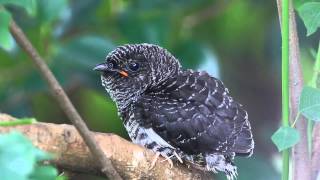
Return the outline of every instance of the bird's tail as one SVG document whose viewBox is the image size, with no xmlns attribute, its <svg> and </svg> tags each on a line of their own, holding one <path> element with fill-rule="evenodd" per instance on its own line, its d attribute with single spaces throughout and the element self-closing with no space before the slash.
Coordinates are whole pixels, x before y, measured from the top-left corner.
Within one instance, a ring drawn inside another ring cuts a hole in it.
<svg viewBox="0 0 320 180">
<path fill-rule="evenodd" d="M 216 170 L 224 172 L 226 175 L 228 180 L 232 180 L 236 179 L 237 175 L 237 168 L 233 163 L 230 158 L 220 154 L 209 154 L 205 156 L 206 166 L 206 170 L 211 171 L 216 173 L 218 171 Z"/>
</svg>

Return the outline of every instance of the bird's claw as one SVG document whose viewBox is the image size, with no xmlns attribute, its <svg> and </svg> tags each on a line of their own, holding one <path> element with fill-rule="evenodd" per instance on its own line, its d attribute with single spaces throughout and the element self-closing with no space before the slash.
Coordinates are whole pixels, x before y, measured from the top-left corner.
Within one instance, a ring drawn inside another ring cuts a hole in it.
<svg viewBox="0 0 320 180">
<path fill-rule="evenodd" d="M 153 159 L 149 168 L 147 169 L 149 170 L 153 169 L 153 168 L 155 165 L 160 155 L 166 159 L 163 160 L 159 162 L 163 162 L 167 161 L 169 164 L 170 170 L 173 166 L 173 161 L 170 159 L 175 156 L 179 161 L 179 162 L 183 163 L 183 162 L 180 156 L 174 151 L 174 153 L 170 156 L 164 155 L 166 154 L 162 154 L 159 152 L 157 152 Z"/>
<path fill-rule="evenodd" d="M 180 163 L 183 163 L 183 161 L 181 157 L 175 152 L 177 151 L 174 151 L 173 155 L 177 158 Z"/>
<path fill-rule="evenodd" d="M 153 169 L 153 168 L 155 165 L 160 155 L 160 152 L 157 152 L 153 159 L 149 168 L 147 169 L 149 170 Z"/>
<path fill-rule="evenodd" d="M 162 155 L 165 159 L 160 162 L 163 162 L 168 161 L 170 169 L 173 167 L 173 161 L 170 159 L 174 156 L 173 155 L 169 156 L 164 156 Z"/>
</svg>

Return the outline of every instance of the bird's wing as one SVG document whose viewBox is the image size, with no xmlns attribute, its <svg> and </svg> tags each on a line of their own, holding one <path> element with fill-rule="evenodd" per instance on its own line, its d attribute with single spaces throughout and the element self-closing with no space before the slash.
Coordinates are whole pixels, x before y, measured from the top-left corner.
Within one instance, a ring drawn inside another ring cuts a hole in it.
<svg viewBox="0 0 320 180">
<path fill-rule="evenodd" d="M 173 146 L 178 148 L 189 154 L 210 153 L 218 152 L 227 154 L 234 153 L 241 155 L 249 155 L 252 153 L 253 145 L 252 133 L 247 114 L 240 104 L 234 101 L 229 95 L 228 91 L 224 86 L 221 81 L 212 77 L 205 73 L 186 71 L 176 79 L 174 85 L 170 86 L 160 93 L 151 93 L 142 97 L 142 99 L 136 106 L 141 116 L 144 126 L 152 128 L 160 137 Z"/>
</svg>

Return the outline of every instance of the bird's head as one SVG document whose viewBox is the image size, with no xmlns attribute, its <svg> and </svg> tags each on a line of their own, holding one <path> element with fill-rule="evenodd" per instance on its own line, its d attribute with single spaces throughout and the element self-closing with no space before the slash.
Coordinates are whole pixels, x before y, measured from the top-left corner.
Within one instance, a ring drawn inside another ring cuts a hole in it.
<svg viewBox="0 0 320 180">
<path fill-rule="evenodd" d="M 127 104 L 145 92 L 149 88 L 155 87 L 157 85 L 178 73 L 181 67 L 179 61 L 166 50 L 158 46 L 144 43 L 145 44 L 129 44 L 118 47 L 107 55 L 105 62 L 99 64 L 95 66 L 94 70 L 102 72 L 101 73 L 102 84 L 110 95 L 117 103 L 118 106 L 124 103 L 123 101 L 130 101 L 125 103 Z"/>
</svg>

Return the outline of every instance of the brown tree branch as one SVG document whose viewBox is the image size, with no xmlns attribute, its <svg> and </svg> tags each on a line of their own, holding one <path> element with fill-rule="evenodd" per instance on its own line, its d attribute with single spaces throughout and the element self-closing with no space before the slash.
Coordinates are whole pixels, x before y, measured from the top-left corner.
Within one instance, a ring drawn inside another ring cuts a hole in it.
<svg viewBox="0 0 320 180">
<path fill-rule="evenodd" d="M 172 179 L 212 179 L 209 174 L 207 174 L 199 170 L 188 168 L 176 161 L 172 169 L 167 161 L 161 162 L 164 158 L 160 158 L 153 169 L 149 170 L 150 165 L 155 155 L 154 153 L 137 145 L 131 143 L 116 135 L 103 133 L 94 133 L 94 137 L 106 155 L 113 163 L 115 167 L 124 179 L 157 179 L 161 180 Z M 100 174 L 102 173 L 98 170 L 99 164 L 91 155 L 81 137 L 73 126 L 64 124 L 59 125 L 48 123 L 35 123 L 37 124 L 23 126 L 19 126 L 8 128 L 0 127 L 0 133 L 5 133 L 14 130 L 20 131 L 30 139 L 34 145 L 45 151 L 53 153 L 57 157 L 51 162 L 54 164 L 63 169 L 69 170 L 73 172 L 82 172 L 96 174 Z M 14 119 L 8 115 L 0 114 L 0 121 L 9 120 Z"/>
<path fill-rule="evenodd" d="M 27 38 L 23 32 L 13 20 L 12 20 L 10 24 L 10 31 L 16 41 L 20 46 L 30 57 L 30 58 L 40 72 L 43 77 L 47 82 L 54 97 L 58 102 L 62 109 L 76 128 L 94 156 L 97 161 L 98 162 L 102 172 L 111 179 L 122 179 L 117 172 L 113 166 L 111 162 L 105 155 L 101 149 L 97 144 L 91 133 L 84 122 L 79 114 L 76 110 L 66 94 L 59 83 L 54 76 L 40 55 Z"/>
<path fill-rule="evenodd" d="M 312 170 L 312 179 L 319 179 L 320 177 L 320 123 L 314 123 L 313 131 L 312 138 L 313 136 L 312 143 L 312 154 L 311 158 Z M 320 88 L 320 74 L 318 66 L 317 62 L 318 63 L 320 63 L 320 54 L 317 54 L 314 71 L 315 71 L 314 78 L 316 78 L 315 86 L 318 88 Z M 319 42 L 318 53 L 320 52 L 320 40 Z"/>
<path fill-rule="evenodd" d="M 291 119 L 293 120 L 298 115 L 299 109 L 299 101 L 302 90 L 304 85 L 303 78 L 302 70 L 300 60 L 300 56 L 299 41 L 297 33 L 297 28 L 295 18 L 295 13 L 293 7 L 292 1 L 291 0 L 289 10 L 289 26 L 291 27 L 289 31 L 289 46 L 290 52 L 289 50 L 290 67 L 289 71 L 290 75 L 289 86 L 290 84 L 291 108 Z M 298 144 L 293 147 L 293 180 L 311 180 L 311 164 L 308 147 L 307 122 L 308 124 L 306 117 L 301 116 L 299 120 L 298 120 L 296 124 L 296 128 L 299 132 L 300 136 L 300 140 Z"/>
<path fill-rule="evenodd" d="M 293 120 L 298 115 L 299 109 L 299 101 L 302 89 L 304 84 L 303 79 L 300 60 L 300 54 L 299 43 L 295 18 L 295 13 L 293 7 L 292 1 L 290 1 L 289 14 L 289 74 L 290 104 L 290 119 Z M 301 116 L 296 124 L 296 128 L 300 134 L 300 140 L 298 144 L 293 147 L 292 155 L 293 167 L 293 180 L 311 180 L 311 173 L 310 160 L 308 148 L 307 127 L 307 120 Z M 282 4 L 281 0 L 277 0 L 277 3 L 280 20 L 282 19 L 281 16 L 281 4 Z M 282 22 L 280 21 L 280 26 Z"/>
</svg>

